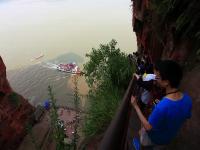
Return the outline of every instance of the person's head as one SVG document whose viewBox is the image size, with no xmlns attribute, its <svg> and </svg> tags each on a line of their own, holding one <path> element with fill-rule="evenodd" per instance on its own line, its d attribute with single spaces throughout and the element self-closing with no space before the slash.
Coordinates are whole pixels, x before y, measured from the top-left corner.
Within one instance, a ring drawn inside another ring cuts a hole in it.
<svg viewBox="0 0 200 150">
<path fill-rule="evenodd" d="M 152 64 L 148 62 L 146 62 L 145 65 L 145 72 L 148 74 L 153 74 L 154 70 L 153 72 L 153 64 Z"/>
<path fill-rule="evenodd" d="M 179 86 L 183 75 L 182 70 L 179 64 L 174 61 L 170 60 L 161 60 L 156 62 L 154 68 L 154 72 L 156 76 L 157 83 L 162 87 L 165 88 L 169 86 L 172 88 L 178 88 Z"/>
</svg>

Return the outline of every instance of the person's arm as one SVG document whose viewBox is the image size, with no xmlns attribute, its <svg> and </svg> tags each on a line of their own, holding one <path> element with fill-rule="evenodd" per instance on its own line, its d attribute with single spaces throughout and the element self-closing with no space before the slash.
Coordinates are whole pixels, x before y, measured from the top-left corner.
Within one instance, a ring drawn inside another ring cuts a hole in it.
<svg viewBox="0 0 200 150">
<path fill-rule="evenodd" d="M 131 103 L 133 107 L 134 107 L 139 118 L 142 124 L 146 130 L 151 130 L 152 128 L 151 124 L 149 123 L 141 111 L 137 103 L 136 98 L 137 97 L 133 96 L 131 98 Z"/>
</svg>

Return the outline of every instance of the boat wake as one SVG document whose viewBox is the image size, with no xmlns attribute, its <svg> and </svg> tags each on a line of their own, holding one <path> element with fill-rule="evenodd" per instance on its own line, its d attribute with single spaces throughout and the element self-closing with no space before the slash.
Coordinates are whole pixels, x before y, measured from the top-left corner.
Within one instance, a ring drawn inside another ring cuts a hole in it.
<svg viewBox="0 0 200 150">
<path fill-rule="evenodd" d="M 53 70 L 57 70 L 64 73 L 71 74 L 81 74 L 81 70 L 80 69 L 76 64 L 77 63 L 65 63 L 67 64 L 63 63 L 57 64 L 48 62 L 46 63 L 42 63 L 42 67 L 43 67 Z"/>
<path fill-rule="evenodd" d="M 57 70 L 58 65 L 53 63 L 47 62 L 48 63 L 43 63 L 42 66 L 49 69 L 56 70 Z"/>
<path fill-rule="evenodd" d="M 58 73 L 57 75 L 52 77 L 48 77 L 47 80 L 54 81 L 58 81 L 65 78 L 69 77 L 71 74 L 67 74 L 59 71 L 59 75 Z M 50 70 L 54 70 L 58 71 L 58 65 L 57 64 L 48 62 L 46 63 L 43 62 L 42 65 L 42 67 L 50 69 Z"/>
</svg>

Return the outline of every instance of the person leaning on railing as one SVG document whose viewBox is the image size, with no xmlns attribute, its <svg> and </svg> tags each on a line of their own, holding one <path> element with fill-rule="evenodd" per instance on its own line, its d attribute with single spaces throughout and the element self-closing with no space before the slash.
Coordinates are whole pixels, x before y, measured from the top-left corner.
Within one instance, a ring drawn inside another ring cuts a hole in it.
<svg viewBox="0 0 200 150">
<path fill-rule="evenodd" d="M 154 73 L 156 76 L 156 81 L 158 85 L 162 88 L 164 88 L 166 93 L 162 100 L 157 104 L 147 120 L 141 111 L 137 103 L 137 98 L 134 96 L 131 97 L 131 103 L 135 110 L 142 124 L 142 127 L 139 133 L 140 135 L 140 141 L 143 146 L 163 147 L 162 145 L 168 145 L 171 141 L 177 134 L 179 130 L 183 124 L 187 119 L 191 117 L 191 112 L 192 104 L 191 99 L 189 95 L 185 93 L 183 93 L 178 89 L 180 82 L 182 78 L 182 70 L 178 63 L 171 60 L 162 60 L 164 61 L 159 61 L 155 63 L 154 69 Z"/>
</svg>

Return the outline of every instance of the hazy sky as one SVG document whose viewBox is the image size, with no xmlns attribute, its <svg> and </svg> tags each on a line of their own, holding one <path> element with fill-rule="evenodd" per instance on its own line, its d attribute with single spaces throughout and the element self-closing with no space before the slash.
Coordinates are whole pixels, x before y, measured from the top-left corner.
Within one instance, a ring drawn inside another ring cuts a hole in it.
<svg viewBox="0 0 200 150">
<path fill-rule="evenodd" d="M 12 69 L 32 64 L 30 60 L 32 57 L 37 56 L 41 53 L 44 53 L 46 60 L 67 52 L 73 52 L 82 56 L 84 56 L 86 52 L 90 51 L 92 47 L 97 47 L 101 43 L 107 43 L 113 38 L 117 40 L 120 48 L 124 51 L 131 52 L 136 49 L 136 45 L 135 36 L 132 30 L 131 21 L 132 14 L 130 5 L 132 0 L 59 0 L 0 0 L 0 54 L 3 58 L 8 69 Z"/>
</svg>

